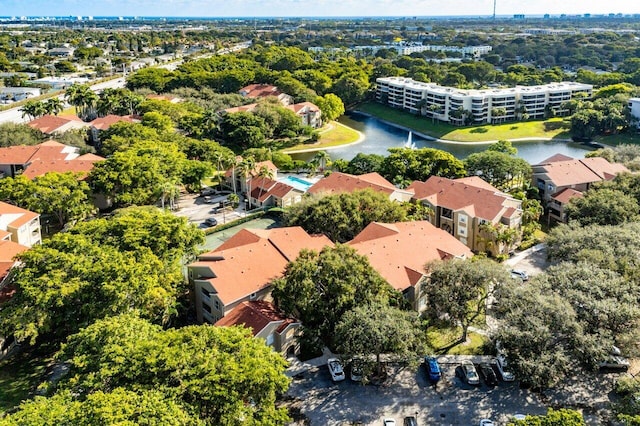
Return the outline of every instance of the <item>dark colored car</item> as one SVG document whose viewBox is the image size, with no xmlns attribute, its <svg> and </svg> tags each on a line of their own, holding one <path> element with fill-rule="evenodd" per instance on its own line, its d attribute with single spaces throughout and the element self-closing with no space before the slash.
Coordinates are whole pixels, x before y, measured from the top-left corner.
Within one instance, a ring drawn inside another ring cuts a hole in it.
<svg viewBox="0 0 640 426">
<path fill-rule="evenodd" d="M 404 418 L 403 425 L 406 426 L 418 426 L 417 420 L 416 417 L 412 416 L 408 416 Z"/>
<path fill-rule="evenodd" d="M 205 226 L 209 227 L 213 227 L 217 225 L 218 223 L 216 219 L 212 217 L 207 219 L 203 222 Z"/>
<path fill-rule="evenodd" d="M 430 381 L 434 382 L 438 382 L 441 378 L 441 370 L 437 361 L 435 357 L 429 356 L 424 357 L 424 363 L 426 371 L 427 371 L 427 375 Z"/>
<path fill-rule="evenodd" d="M 496 386 L 498 383 L 498 379 L 492 367 L 489 363 L 479 363 L 478 370 L 481 376 L 485 383 L 490 386 Z"/>
</svg>

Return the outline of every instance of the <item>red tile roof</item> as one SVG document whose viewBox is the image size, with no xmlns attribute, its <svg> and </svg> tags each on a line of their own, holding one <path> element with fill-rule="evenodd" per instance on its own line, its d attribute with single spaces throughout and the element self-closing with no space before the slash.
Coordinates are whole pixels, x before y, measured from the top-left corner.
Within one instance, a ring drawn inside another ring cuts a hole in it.
<svg viewBox="0 0 640 426">
<path fill-rule="evenodd" d="M 122 121 L 132 123 L 137 121 L 131 115 L 123 116 L 110 114 L 103 117 L 99 117 L 90 122 L 91 126 L 99 130 L 106 130 L 114 124 Z"/>
<path fill-rule="evenodd" d="M 330 194 L 348 192 L 353 192 L 357 190 L 370 189 L 387 194 L 391 194 L 398 189 L 376 172 L 357 176 L 339 172 L 333 172 L 328 176 L 320 180 L 310 187 L 308 192 L 312 194 L 321 194 L 326 193 Z"/>
<path fill-rule="evenodd" d="M 250 112 L 252 111 L 259 105 L 256 103 L 250 103 L 252 104 L 243 105 L 236 107 L 229 108 L 222 110 L 227 113 Z"/>
<path fill-rule="evenodd" d="M 573 158 L 565 155 L 561 154 L 558 153 L 540 162 L 539 164 L 546 164 L 554 162 L 575 160 Z"/>
<path fill-rule="evenodd" d="M 288 105 L 285 107 L 291 110 L 295 113 L 299 115 L 301 113 L 312 112 L 316 112 L 320 111 L 319 107 L 314 104 L 310 102 L 301 102 L 303 103 L 298 103 L 290 105 Z"/>
<path fill-rule="evenodd" d="M 30 164 L 23 173 L 24 176 L 30 179 L 44 175 L 49 172 L 66 173 L 66 172 L 79 173 L 81 179 L 85 178 L 93 168 L 96 162 L 106 160 L 103 158 L 92 154 L 88 154 L 72 160 L 66 161 L 57 160 L 47 161 L 35 161 Z"/>
<path fill-rule="evenodd" d="M 35 119 L 27 123 L 31 127 L 40 131 L 46 134 L 50 134 L 55 132 L 62 127 L 67 125 L 70 123 L 76 123 L 80 126 L 80 125 L 84 125 L 88 126 L 88 124 L 84 123 L 81 119 L 76 116 L 71 115 L 65 116 L 45 115 Z"/>
<path fill-rule="evenodd" d="M 593 158 L 575 159 L 564 161 L 556 161 L 549 163 L 543 163 L 534 166 L 534 175 L 544 175 L 558 187 L 563 187 L 584 184 L 613 179 L 617 174 L 630 171 L 626 167 L 621 164 L 615 163 L 610 163 L 605 159 L 598 156 Z"/>
<path fill-rule="evenodd" d="M 44 161 L 59 160 L 70 160 L 76 158 L 78 149 L 73 147 L 68 146 L 52 140 L 49 140 L 37 145 L 26 146 L 22 145 L 20 146 L 0 147 L 0 164 L 25 165 L 38 160 Z"/>
<path fill-rule="evenodd" d="M 11 241 L 5 240 L 0 240 L 0 262 L 14 262 L 15 256 L 29 249 L 29 248 L 20 244 Z"/>
<path fill-rule="evenodd" d="M 551 198 L 557 201 L 562 204 L 568 203 L 570 199 L 583 197 L 583 193 L 579 191 L 570 188 L 566 188 L 561 191 L 551 196 Z"/>
<path fill-rule="evenodd" d="M 288 325 L 297 322 L 293 319 L 288 317 L 278 310 L 273 304 L 266 301 L 245 301 L 240 304 L 232 311 L 214 324 L 217 326 L 228 326 L 243 325 L 248 328 L 252 329 L 253 335 L 255 336 L 271 323 L 276 322 L 282 322 L 277 331 L 281 331 Z"/>
<path fill-rule="evenodd" d="M 30 211 L 4 202 L 0 202 L 0 217 L 3 215 L 16 215 L 17 217 L 10 222 L 7 223 L 7 225 L 14 228 L 18 228 L 28 222 L 39 217 L 40 215 L 36 213 Z"/>
<path fill-rule="evenodd" d="M 266 84 L 252 84 L 243 88 L 239 91 L 242 95 L 251 98 L 258 98 L 272 96 L 278 96 L 283 93 L 275 86 Z"/>
<path fill-rule="evenodd" d="M 515 208 L 519 203 L 507 194 L 498 191 L 489 185 L 492 189 L 488 189 L 486 184 L 478 184 L 477 180 L 464 179 L 454 180 L 436 176 L 432 176 L 425 182 L 415 181 L 407 188 L 415 191 L 415 199 L 428 202 L 433 206 L 443 207 L 456 211 L 463 211 L 472 216 L 488 220 L 492 222 L 504 216 L 509 208 Z"/>
<path fill-rule="evenodd" d="M 256 177 L 251 180 L 251 197 L 262 203 L 269 199 L 269 197 L 273 196 L 280 199 L 284 198 L 288 194 L 293 191 L 303 194 L 303 192 L 289 185 L 268 178 Z"/>
<path fill-rule="evenodd" d="M 270 286 L 273 279 L 281 277 L 288 262 L 295 260 L 302 249 L 309 249 L 319 251 L 326 246 L 333 246 L 332 242 L 324 235 L 312 236 L 308 234 L 300 227 L 290 227 L 267 230 L 254 230 L 244 229 L 228 240 L 215 250 L 201 255 L 198 262 L 193 263 L 189 266 L 209 267 L 216 277 L 208 280 L 215 289 L 218 296 L 225 305 L 246 297 Z"/>
<path fill-rule="evenodd" d="M 414 222 L 401 222 L 393 224 L 386 224 L 374 222 L 369 225 L 349 243 L 360 254 L 366 256 L 373 267 L 396 289 L 402 291 L 418 283 L 424 274 L 424 265 L 431 261 L 459 257 L 470 258 L 474 255 L 469 248 L 445 231 L 437 228 L 427 221 L 416 221 Z"/>
</svg>

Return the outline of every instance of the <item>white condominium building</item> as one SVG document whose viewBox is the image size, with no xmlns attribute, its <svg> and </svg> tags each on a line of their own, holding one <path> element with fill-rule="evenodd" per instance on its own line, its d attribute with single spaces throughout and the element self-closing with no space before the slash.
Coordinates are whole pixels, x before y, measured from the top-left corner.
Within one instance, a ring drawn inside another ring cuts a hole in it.
<svg viewBox="0 0 640 426">
<path fill-rule="evenodd" d="M 581 92 L 587 97 L 591 96 L 593 86 L 574 82 L 553 83 L 536 86 L 517 86 L 512 88 L 494 89 L 468 90 L 442 86 L 434 83 L 426 83 L 403 77 L 384 77 L 377 79 L 376 99 L 393 107 L 406 110 L 412 113 L 425 115 L 456 125 L 465 125 L 465 117 L 470 117 L 469 121 L 478 124 L 519 119 L 525 114 L 530 118 L 544 118 L 547 108 L 551 108 L 556 115 L 564 115 L 567 111 L 562 104 Z"/>
<path fill-rule="evenodd" d="M 632 117 L 632 124 L 635 124 L 638 129 L 640 129 L 640 98 L 631 98 L 630 97 L 628 106 L 629 106 L 630 113 Z"/>
</svg>

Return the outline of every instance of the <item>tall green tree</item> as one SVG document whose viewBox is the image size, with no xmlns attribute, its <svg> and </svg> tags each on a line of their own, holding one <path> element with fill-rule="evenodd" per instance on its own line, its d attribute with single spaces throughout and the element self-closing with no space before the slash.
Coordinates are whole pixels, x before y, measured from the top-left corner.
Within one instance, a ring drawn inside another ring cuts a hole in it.
<svg viewBox="0 0 640 426">
<path fill-rule="evenodd" d="M 341 99 L 333 93 L 328 93 L 323 96 L 319 96 L 315 99 L 315 103 L 320 109 L 322 114 L 322 118 L 324 122 L 328 122 L 336 119 L 344 114 L 345 110 L 344 105 Z"/>
<path fill-rule="evenodd" d="M 69 391 L 60 392 L 49 398 L 37 397 L 33 400 L 22 403 L 14 413 L 0 420 L 0 426 L 28 426 L 73 424 L 77 426 L 106 425 L 157 425 L 180 426 L 199 426 L 205 424 L 169 396 L 156 390 L 134 391 L 117 388 L 110 392 L 99 391 L 88 395 L 86 399 L 82 400 L 76 397 Z"/>
<path fill-rule="evenodd" d="M 67 389 L 80 396 L 89 396 L 99 392 L 110 392 L 117 388 L 146 392 L 156 391 L 168 396 L 198 415 L 207 425 L 241 425 L 245 424 L 284 425 L 287 420 L 286 410 L 275 406 L 276 397 L 286 391 L 289 381 L 284 373 L 287 362 L 260 339 L 254 339 L 249 329 L 240 327 L 212 327 L 194 326 L 165 330 L 131 314 L 127 314 L 99 321 L 70 338 L 59 354 L 59 360 L 70 363 L 71 371 L 59 384 L 62 389 Z"/>
<path fill-rule="evenodd" d="M 84 219 L 95 210 L 91 199 L 89 185 L 81 179 L 79 175 L 70 172 L 64 173 L 50 172 L 30 180 L 22 175 L 14 178 L 7 178 L 0 180 L 0 199 L 7 201 L 19 206 L 39 213 L 43 215 L 52 215 L 61 227 L 69 222 Z"/>
<path fill-rule="evenodd" d="M 496 151 L 488 150 L 483 152 L 470 154 L 464 162 L 467 172 L 469 176 L 479 176 L 499 189 L 507 192 L 523 188 L 530 181 L 531 167 L 525 160 L 513 156 L 507 153 Z"/>
<path fill-rule="evenodd" d="M 386 357 L 387 361 L 392 360 L 416 365 L 426 349 L 425 333 L 415 312 L 402 310 L 387 305 L 374 303 L 356 307 L 345 313 L 336 328 L 335 332 L 339 353 L 348 358 L 359 357 L 365 359 L 375 355 L 379 374 L 381 370 L 383 353 Z"/>
<path fill-rule="evenodd" d="M 290 226 L 302 226 L 308 233 L 315 234 L 323 233 L 333 241 L 343 243 L 351 240 L 371 222 L 391 223 L 406 220 L 406 209 L 400 204 L 389 200 L 387 195 L 367 189 L 350 193 L 343 193 L 316 198 L 309 198 L 293 206 L 285 212 L 285 221 Z"/>
<path fill-rule="evenodd" d="M 426 314 L 433 319 L 447 317 L 453 326 L 460 326 L 462 330 L 461 342 L 466 341 L 469 328 L 474 321 L 486 312 L 486 301 L 488 296 L 500 286 L 511 279 L 506 269 L 487 259 L 469 260 L 452 259 L 450 260 L 430 263 L 425 266 L 429 279 L 427 285 L 423 287 L 427 304 Z"/>
<path fill-rule="evenodd" d="M 326 246 L 320 253 L 313 251 L 303 250 L 295 261 L 287 265 L 284 276 L 274 281 L 273 297 L 277 304 L 284 312 L 301 320 L 304 327 L 305 338 L 313 344 L 326 344 L 335 349 L 337 342 L 335 330 L 345 313 L 356 307 L 376 302 L 387 304 L 390 300 L 398 297 L 395 291 L 371 266 L 366 258 L 347 245 L 338 245 L 334 248 Z"/>
</svg>

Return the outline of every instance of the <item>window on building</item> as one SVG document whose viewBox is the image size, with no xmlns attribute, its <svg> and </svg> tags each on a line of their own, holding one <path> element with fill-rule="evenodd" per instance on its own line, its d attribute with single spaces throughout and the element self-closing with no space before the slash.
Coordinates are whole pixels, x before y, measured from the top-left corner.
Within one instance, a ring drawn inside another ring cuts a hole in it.
<svg viewBox="0 0 640 426">
<path fill-rule="evenodd" d="M 217 311 L 220 311 L 220 302 L 218 300 L 214 300 L 214 306 Z"/>
<path fill-rule="evenodd" d="M 202 304 L 202 309 L 211 314 L 211 306 L 203 301 Z"/>
</svg>

